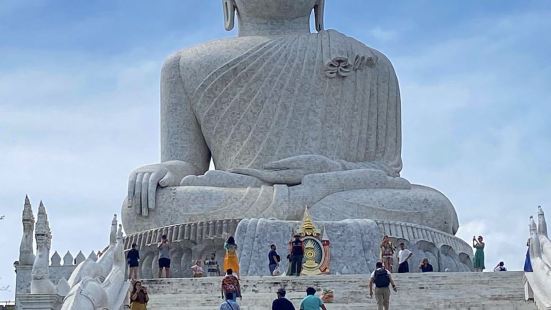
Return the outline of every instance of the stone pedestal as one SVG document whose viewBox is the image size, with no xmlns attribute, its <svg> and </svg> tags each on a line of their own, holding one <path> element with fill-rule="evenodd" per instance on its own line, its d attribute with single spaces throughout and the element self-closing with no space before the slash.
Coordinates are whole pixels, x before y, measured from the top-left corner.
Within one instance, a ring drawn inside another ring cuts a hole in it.
<svg viewBox="0 0 551 310">
<path fill-rule="evenodd" d="M 466 242 L 454 236 L 426 227 L 409 223 L 356 219 L 339 221 L 315 221 L 317 226 L 325 229 L 327 236 L 331 243 L 330 274 L 367 274 L 373 271 L 376 263 L 380 258 L 380 245 L 383 235 L 388 235 L 396 246 L 403 241 L 414 254 L 410 261 L 410 272 L 419 272 L 417 267 L 423 258 L 428 258 L 435 271 L 472 271 L 471 259 L 472 255 L 472 249 Z M 287 245 L 294 231 L 300 226 L 300 222 L 264 219 L 244 219 L 238 225 L 235 236 L 239 248 L 240 274 L 251 276 L 269 276 L 267 253 L 271 244 L 275 244 L 282 259 L 280 267 L 284 272 L 288 268 L 287 253 Z M 394 267 L 396 272 L 398 263 L 395 257 Z"/>
<path fill-rule="evenodd" d="M 19 310 L 58 310 L 62 308 L 63 297 L 58 295 L 42 294 L 21 294 L 18 298 L 16 309 Z"/>
</svg>

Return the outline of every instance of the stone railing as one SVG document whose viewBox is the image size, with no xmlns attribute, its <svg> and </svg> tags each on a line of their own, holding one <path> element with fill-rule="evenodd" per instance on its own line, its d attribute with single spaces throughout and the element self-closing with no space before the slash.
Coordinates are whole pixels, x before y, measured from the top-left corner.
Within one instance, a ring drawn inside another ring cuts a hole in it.
<svg viewBox="0 0 551 310">
<path fill-rule="evenodd" d="M 375 221 L 383 233 L 395 238 L 408 240 L 411 242 L 417 240 L 421 240 L 431 242 L 437 247 L 448 246 L 453 248 L 457 254 L 465 254 L 472 257 L 472 247 L 465 241 L 455 236 L 428 227 L 410 223 L 379 220 L 375 220 Z"/>
<path fill-rule="evenodd" d="M 158 252 L 157 245 L 160 240 L 162 235 L 166 235 L 171 245 L 170 256 L 171 254 L 171 272 L 173 277 L 190 277 L 192 262 L 198 259 L 203 260 L 215 253 L 220 266 L 222 266 L 224 251 L 223 246 L 225 239 L 234 234 L 240 219 L 229 219 L 223 220 L 178 224 L 149 230 L 126 236 L 124 242 L 124 246 L 126 251 L 130 249 L 132 244 L 135 243 L 140 251 L 141 262 L 140 271 L 141 278 L 152 278 L 157 276 L 158 270 Z"/>
<path fill-rule="evenodd" d="M 547 310 L 551 309 L 551 241 L 548 236 L 547 231 L 547 227 L 543 210 L 539 206 L 538 211 L 538 222 L 537 225 L 533 217 L 530 217 L 530 228 L 529 251 L 527 258 L 529 258 L 529 264 L 525 269 L 531 265 L 532 272 L 525 270 L 525 289 L 526 299 L 533 299 L 538 309 L 543 309 Z"/>
</svg>

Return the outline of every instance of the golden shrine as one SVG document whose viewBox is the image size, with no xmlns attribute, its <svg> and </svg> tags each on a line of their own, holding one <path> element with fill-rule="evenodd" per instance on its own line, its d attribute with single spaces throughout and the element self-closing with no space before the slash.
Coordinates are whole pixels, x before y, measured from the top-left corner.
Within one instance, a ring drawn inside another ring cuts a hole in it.
<svg viewBox="0 0 551 310">
<path fill-rule="evenodd" d="M 306 207 L 301 226 L 298 233 L 301 237 L 304 244 L 304 257 L 301 275 L 313 275 L 328 274 L 330 271 L 330 242 L 324 227 L 323 233 L 316 227 Z"/>
</svg>

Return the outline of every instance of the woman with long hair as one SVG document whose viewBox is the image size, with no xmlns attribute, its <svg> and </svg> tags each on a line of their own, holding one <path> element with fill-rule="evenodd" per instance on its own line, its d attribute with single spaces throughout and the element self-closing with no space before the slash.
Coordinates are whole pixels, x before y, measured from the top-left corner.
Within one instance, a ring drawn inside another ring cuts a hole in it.
<svg viewBox="0 0 551 310">
<path fill-rule="evenodd" d="M 239 278 L 239 263 L 237 253 L 237 249 L 238 247 L 233 236 L 230 236 L 224 244 L 224 248 L 226 252 L 224 259 L 224 271 L 227 271 L 228 269 L 232 269 L 236 276 Z"/>
<path fill-rule="evenodd" d="M 134 282 L 132 291 L 130 297 L 130 309 L 133 310 L 147 310 L 146 306 L 149 299 L 146 286 L 142 286 L 142 285 L 141 281 L 138 281 Z"/>
<path fill-rule="evenodd" d="M 395 250 L 395 248 L 392 243 L 388 235 L 385 235 L 382 241 L 380 246 L 381 250 L 381 259 L 383 263 L 385 269 L 392 272 L 393 258 Z"/>
<path fill-rule="evenodd" d="M 475 251 L 475 255 L 473 261 L 473 266 L 475 271 L 482 272 L 485 268 L 484 259 L 485 261 L 484 254 L 484 250 L 485 244 L 483 241 L 483 237 L 478 235 L 478 239 L 473 236 L 473 246 L 476 250 Z"/>
</svg>

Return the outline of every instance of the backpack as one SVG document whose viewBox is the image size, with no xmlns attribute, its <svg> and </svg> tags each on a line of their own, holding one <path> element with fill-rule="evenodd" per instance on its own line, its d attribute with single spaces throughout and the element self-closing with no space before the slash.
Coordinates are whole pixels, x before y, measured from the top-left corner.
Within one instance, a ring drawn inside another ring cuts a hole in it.
<svg viewBox="0 0 551 310">
<path fill-rule="evenodd" d="M 374 281 L 375 285 L 379 288 L 388 287 L 390 283 L 390 278 L 388 272 L 383 268 L 379 268 L 381 269 L 377 269 L 374 273 Z"/>
<path fill-rule="evenodd" d="M 225 293 L 226 292 L 237 292 L 236 279 L 234 276 L 227 276 L 223 278 L 222 283 L 222 287 Z"/>
</svg>

